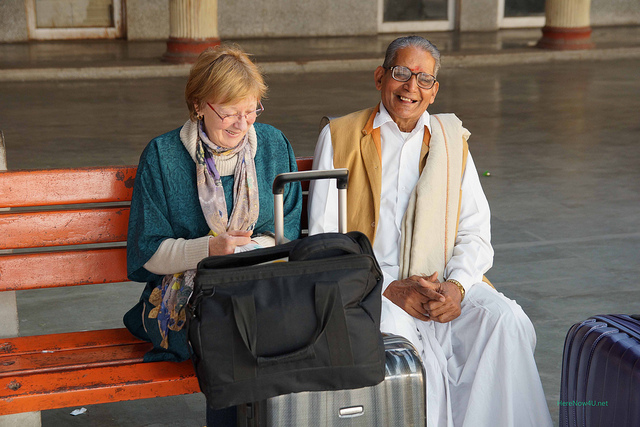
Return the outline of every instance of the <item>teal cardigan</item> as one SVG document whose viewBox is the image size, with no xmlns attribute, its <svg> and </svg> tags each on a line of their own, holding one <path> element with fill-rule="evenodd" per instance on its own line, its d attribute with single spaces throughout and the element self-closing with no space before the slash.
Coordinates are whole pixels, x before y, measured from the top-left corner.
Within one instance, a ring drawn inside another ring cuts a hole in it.
<svg viewBox="0 0 640 427">
<path fill-rule="evenodd" d="M 160 284 L 163 277 L 152 273 L 145 269 L 144 264 L 154 255 L 163 240 L 170 238 L 193 239 L 207 235 L 209 229 L 199 203 L 196 181 L 196 166 L 180 139 L 180 127 L 154 139 L 147 145 L 140 158 L 132 196 L 127 243 L 127 258 L 128 278 L 133 281 L 147 282 L 140 300 L 124 317 L 124 325 L 137 337 L 154 343 L 154 349 L 145 355 L 145 361 L 168 360 L 181 361 L 189 358 L 185 329 L 179 332 L 169 331 L 169 349 L 164 349 L 159 346 L 161 339 L 156 319 L 149 319 L 147 314 L 153 307 L 149 302 L 149 296 L 154 288 Z M 259 191 L 259 214 L 254 233 L 274 232 L 272 183 L 276 175 L 297 170 L 296 160 L 291 146 L 282 132 L 269 125 L 255 123 L 257 142 L 255 161 Z M 284 230 L 286 238 L 293 240 L 299 237 L 302 205 L 301 186 L 297 183 L 286 186 L 284 198 Z M 233 175 L 221 177 L 229 215 L 233 207 Z"/>
</svg>

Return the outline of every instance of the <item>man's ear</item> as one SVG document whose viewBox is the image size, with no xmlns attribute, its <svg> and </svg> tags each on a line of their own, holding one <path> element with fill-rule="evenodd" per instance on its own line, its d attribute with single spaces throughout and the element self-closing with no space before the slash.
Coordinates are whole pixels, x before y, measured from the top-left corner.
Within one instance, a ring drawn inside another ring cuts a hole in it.
<svg viewBox="0 0 640 427">
<path fill-rule="evenodd" d="M 431 90 L 432 92 L 429 104 L 433 104 L 433 102 L 434 102 L 439 89 L 439 83 L 440 82 L 436 81 L 433 88 Z"/>
<path fill-rule="evenodd" d="M 386 70 L 382 66 L 378 66 L 374 72 L 374 77 L 375 85 L 377 90 L 381 90 L 382 86 L 382 80 L 384 76 Z"/>
</svg>

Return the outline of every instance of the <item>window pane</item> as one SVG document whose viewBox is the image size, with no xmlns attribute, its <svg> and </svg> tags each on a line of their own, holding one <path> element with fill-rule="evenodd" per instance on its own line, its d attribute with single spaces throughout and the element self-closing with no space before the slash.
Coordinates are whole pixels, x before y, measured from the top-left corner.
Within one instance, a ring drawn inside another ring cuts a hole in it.
<svg viewBox="0 0 640 427">
<path fill-rule="evenodd" d="M 114 27 L 113 16 L 113 0 L 36 0 L 36 24 L 37 28 L 76 28 L 99 27 Z"/>
<path fill-rule="evenodd" d="M 448 0 L 384 0 L 384 9 L 383 22 L 412 21 L 448 20 Z"/>
<path fill-rule="evenodd" d="M 545 2 L 544 0 L 505 0 L 505 4 L 504 17 L 516 17 L 539 16 L 544 16 Z"/>
</svg>

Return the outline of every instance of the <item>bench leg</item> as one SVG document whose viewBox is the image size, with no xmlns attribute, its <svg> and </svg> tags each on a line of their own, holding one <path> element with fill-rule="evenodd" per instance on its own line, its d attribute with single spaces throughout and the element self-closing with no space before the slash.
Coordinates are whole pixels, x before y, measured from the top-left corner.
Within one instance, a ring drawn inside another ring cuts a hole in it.
<svg viewBox="0 0 640 427">
<path fill-rule="evenodd" d="M 0 416 L 0 427 L 42 427 L 41 421 L 40 412 L 30 412 L 28 413 L 22 413 L 18 414 L 4 415 Z"/>
<path fill-rule="evenodd" d="M 5 338 L 18 336 L 19 331 L 15 291 L 0 292 L 0 338 Z M 40 412 L 25 413 L 5 415 L 0 415 L 0 427 L 41 427 L 41 419 Z"/>
<path fill-rule="evenodd" d="M 18 336 L 19 329 L 17 312 L 16 297 L 15 292 L 10 291 L 0 293 L 0 338 L 5 338 Z M 40 412 L 25 413 L 6 415 L 0 415 L 0 427 L 41 427 L 41 419 Z"/>
</svg>

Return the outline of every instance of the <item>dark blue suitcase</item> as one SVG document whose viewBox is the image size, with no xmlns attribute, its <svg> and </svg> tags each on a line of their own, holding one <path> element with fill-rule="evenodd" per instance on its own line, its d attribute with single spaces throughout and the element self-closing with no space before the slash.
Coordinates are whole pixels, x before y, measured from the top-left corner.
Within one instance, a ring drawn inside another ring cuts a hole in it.
<svg viewBox="0 0 640 427">
<path fill-rule="evenodd" d="M 630 426 L 640 426 L 640 316 L 618 315 L 599 315 L 575 324 L 571 328 L 567 335 L 564 347 L 559 408 L 559 426 L 564 427 L 614 426 L 619 427 Z"/>
</svg>

